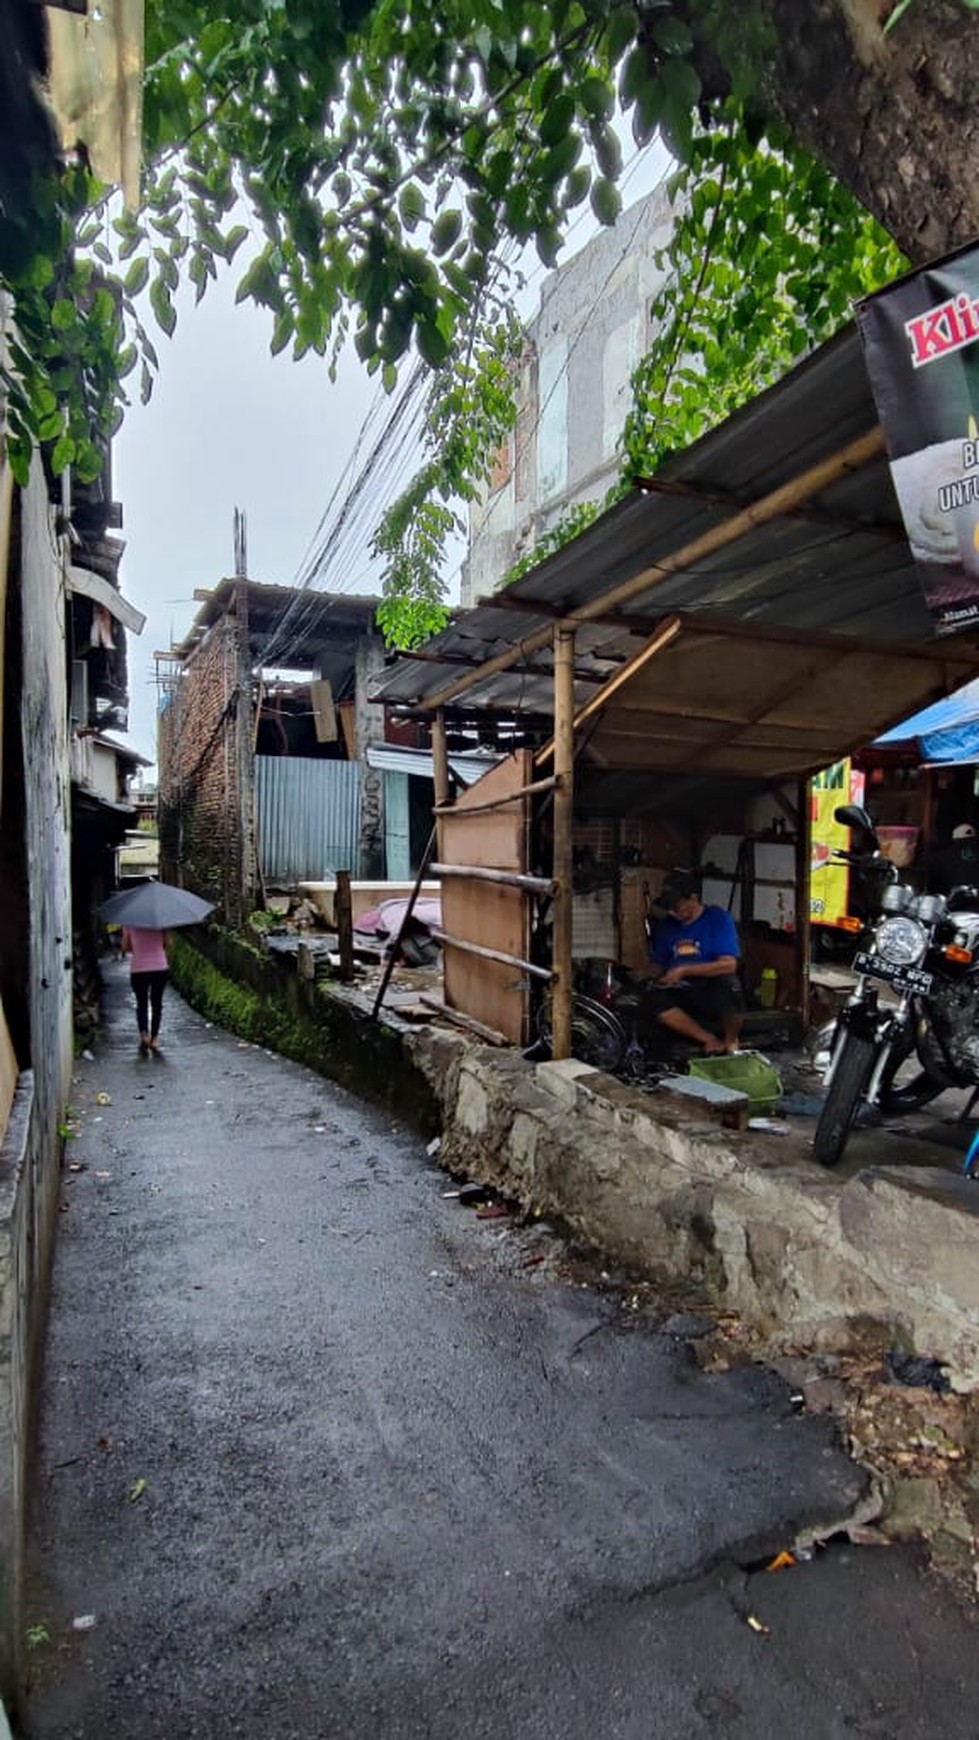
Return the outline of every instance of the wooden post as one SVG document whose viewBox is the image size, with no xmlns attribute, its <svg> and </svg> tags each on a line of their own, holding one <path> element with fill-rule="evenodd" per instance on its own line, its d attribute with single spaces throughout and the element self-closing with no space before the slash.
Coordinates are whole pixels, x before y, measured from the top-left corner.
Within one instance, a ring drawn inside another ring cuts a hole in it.
<svg viewBox="0 0 979 1740">
<path fill-rule="evenodd" d="M 574 679 L 573 666 L 575 646 L 574 629 L 558 625 L 555 630 L 554 653 L 554 771 L 557 782 L 553 810 L 553 879 L 556 885 L 553 907 L 552 967 L 555 976 L 552 995 L 552 1052 L 555 1060 L 570 1058 L 572 1051 L 572 972 L 573 862 Z"/>
<path fill-rule="evenodd" d="M 803 1027 L 809 1024 L 810 986 L 811 919 L 811 783 L 807 780 L 799 780 L 796 797 L 798 812 L 796 827 L 796 915 L 795 935 L 797 996 Z"/>
<path fill-rule="evenodd" d="M 237 776 L 239 855 L 234 901 L 237 914 L 235 922 L 242 924 L 252 910 L 256 885 L 255 806 L 255 760 L 252 713 L 252 666 L 250 645 L 248 580 L 241 576 L 235 587 L 237 694 L 237 708 L 235 720 L 235 751 L 233 763 Z"/>
<path fill-rule="evenodd" d="M 422 883 L 435 849 L 437 824 L 433 825 L 396 937 L 388 947 L 386 961 L 371 1013 L 371 1019 L 376 1020 L 384 1000 L 404 934 L 418 898 Z"/>
<path fill-rule="evenodd" d="M 338 939 L 338 950 L 340 958 L 340 978 L 342 983 L 351 983 L 354 977 L 351 875 L 348 870 L 337 870 L 336 875 L 336 885 L 334 901 L 334 908 Z"/>
<path fill-rule="evenodd" d="M 434 715 L 431 731 L 433 759 L 435 810 L 437 818 L 440 811 L 450 804 L 451 789 L 447 747 L 447 739 L 444 710 L 440 709 Z M 437 832 L 438 856 L 442 857 L 442 823 L 437 820 L 436 824 Z"/>
</svg>

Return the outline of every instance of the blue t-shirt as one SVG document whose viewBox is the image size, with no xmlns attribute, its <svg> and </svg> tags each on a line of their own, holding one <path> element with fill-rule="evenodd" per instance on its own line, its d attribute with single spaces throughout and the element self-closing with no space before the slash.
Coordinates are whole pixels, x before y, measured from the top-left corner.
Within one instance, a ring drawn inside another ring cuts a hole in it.
<svg viewBox="0 0 979 1740">
<path fill-rule="evenodd" d="M 740 946 L 736 927 L 730 914 L 718 906 L 706 906 L 697 919 L 686 925 L 670 916 L 658 926 L 650 947 L 651 961 L 664 971 L 674 967 L 713 962 L 724 956 L 740 957 Z"/>
</svg>

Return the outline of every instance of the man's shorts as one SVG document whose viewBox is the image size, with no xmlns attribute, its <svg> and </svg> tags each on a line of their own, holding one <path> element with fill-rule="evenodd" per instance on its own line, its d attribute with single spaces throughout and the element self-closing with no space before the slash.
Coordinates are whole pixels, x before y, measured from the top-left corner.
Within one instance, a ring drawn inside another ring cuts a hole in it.
<svg viewBox="0 0 979 1740">
<path fill-rule="evenodd" d="M 742 1014 L 745 1006 L 740 982 L 735 976 L 693 981 L 664 988 L 651 984 L 643 1000 L 643 1012 L 651 1020 L 656 1020 L 664 1012 L 673 1008 L 681 1009 L 700 1025 L 709 1030 L 717 1029 L 720 1034 L 731 1017 Z"/>
</svg>

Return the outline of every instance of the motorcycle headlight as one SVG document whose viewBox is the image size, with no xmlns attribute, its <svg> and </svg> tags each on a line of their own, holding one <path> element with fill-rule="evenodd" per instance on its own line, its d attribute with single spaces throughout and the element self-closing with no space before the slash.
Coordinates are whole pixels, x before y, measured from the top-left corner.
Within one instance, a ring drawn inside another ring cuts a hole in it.
<svg viewBox="0 0 979 1740">
<path fill-rule="evenodd" d="M 882 959 L 895 966 L 912 966 L 917 964 L 924 955 L 927 944 L 927 934 L 923 926 L 914 919 L 904 916 L 894 916 L 886 919 L 879 924 L 875 933 L 876 951 Z"/>
</svg>

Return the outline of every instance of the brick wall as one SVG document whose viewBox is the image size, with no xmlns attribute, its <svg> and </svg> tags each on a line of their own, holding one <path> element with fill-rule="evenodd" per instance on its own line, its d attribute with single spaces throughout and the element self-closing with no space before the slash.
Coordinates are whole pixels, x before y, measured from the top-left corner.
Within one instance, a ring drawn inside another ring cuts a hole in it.
<svg viewBox="0 0 979 1740">
<path fill-rule="evenodd" d="M 242 687 L 239 681 L 238 625 L 234 616 L 224 615 L 216 622 L 174 681 L 159 720 L 159 818 L 162 878 L 190 888 L 214 902 L 228 923 L 241 923 L 248 907 L 248 859 L 243 842 L 238 713 Z"/>
</svg>

